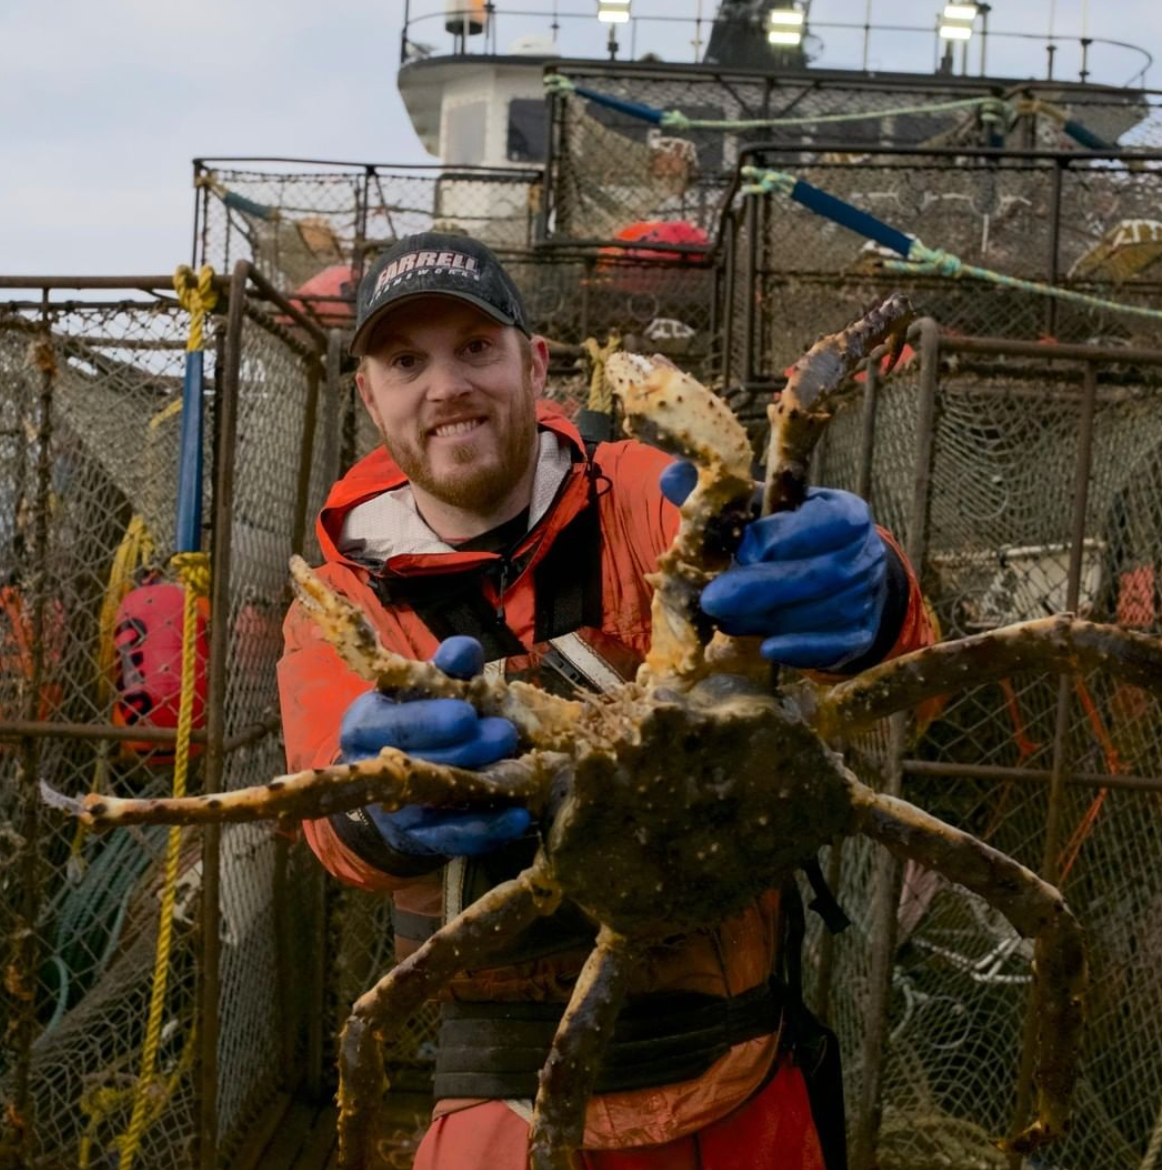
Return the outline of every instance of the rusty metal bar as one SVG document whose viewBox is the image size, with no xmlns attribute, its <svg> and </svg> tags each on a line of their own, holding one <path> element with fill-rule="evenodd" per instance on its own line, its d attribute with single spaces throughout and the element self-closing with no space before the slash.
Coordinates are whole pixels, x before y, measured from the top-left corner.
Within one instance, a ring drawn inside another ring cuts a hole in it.
<svg viewBox="0 0 1162 1170">
<path fill-rule="evenodd" d="M 737 222 L 735 214 L 729 209 L 725 217 L 723 252 L 725 259 L 725 271 L 723 285 L 723 341 L 722 376 L 724 386 L 731 386 L 732 362 L 732 351 L 734 336 L 734 324 L 735 318 L 734 307 L 737 266 Z"/>
<path fill-rule="evenodd" d="M 324 483 L 331 484 L 340 477 L 340 419 L 342 407 L 341 398 L 341 377 L 344 340 L 339 330 L 330 330 L 328 336 L 328 343 L 325 368 L 325 392 L 323 400 L 323 430 L 322 439 L 323 449 L 322 458 Z"/>
<path fill-rule="evenodd" d="M 899 895 L 903 870 L 900 862 L 882 850 L 875 866 L 875 891 L 872 902 L 873 942 L 863 1053 L 861 1095 L 854 1131 L 852 1170 L 871 1170 L 876 1160 L 876 1146 L 882 1111 L 881 1097 L 884 1065 L 888 1044 L 888 1010 L 896 946 Z M 919 339 L 920 363 L 920 395 L 917 424 L 917 447 L 912 500 L 905 550 L 916 571 L 921 573 L 927 549 L 932 469 L 937 421 L 938 377 L 941 341 L 937 323 L 929 317 L 914 323 L 908 337 Z M 903 760 L 907 739 L 907 717 L 904 712 L 891 716 L 884 793 L 897 796 L 903 792 Z"/>
<path fill-rule="evenodd" d="M 974 353 L 1035 358 L 1040 362 L 1064 360 L 1094 363 L 1128 363 L 1157 365 L 1162 364 L 1162 349 L 1137 348 L 1132 350 L 1101 346 L 1066 343 L 1048 345 L 1044 343 L 985 337 L 959 337 L 941 335 L 941 349 L 949 353 Z"/>
<path fill-rule="evenodd" d="M 196 268 L 198 262 L 197 258 L 202 218 L 205 214 L 206 209 L 203 197 L 205 190 L 198 182 L 200 167 L 196 161 L 194 167 L 194 210 L 190 259 L 190 265 Z"/>
<path fill-rule="evenodd" d="M 871 505 L 873 486 L 873 464 L 879 385 L 879 360 L 868 360 L 865 364 L 866 377 L 863 396 L 861 422 L 861 440 L 856 489 L 857 493 Z M 829 1016 L 831 989 L 835 963 L 835 936 L 825 929 L 820 940 L 820 955 L 817 972 L 814 1011 L 826 1023 Z M 827 881 L 831 889 L 839 890 L 842 877 L 843 841 L 836 841 L 830 848 L 828 860 Z M 906 773 L 906 762 L 901 761 L 902 768 Z"/>
<path fill-rule="evenodd" d="M 755 283 L 757 272 L 757 223 L 758 195 L 747 195 L 744 206 L 744 225 L 746 236 L 746 262 L 743 276 L 745 295 L 743 319 L 743 356 L 741 380 L 747 384 L 754 378 L 755 364 L 754 350 L 756 318 Z"/>
<path fill-rule="evenodd" d="M 1079 420 L 1066 599 L 1066 609 L 1076 612 L 1080 596 L 1089 484 L 1092 468 L 1093 427 L 1096 401 L 1096 367 L 1090 362 L 1085 365 L 1084 393 Z M 1068 764 L 1067 740 L 1072 702 L 1072 676 L 1064 674 L 1059 677 L 1055 730 L 1051 763 L 1041 877 L 1053 886 L 1058 880 L 1058 856 L 1060 845 L 1063 792 Z M 1028 997 L 1015 1105 L 1009 1133 L 1014 1135 L 1022 1130 L 1032 1102 L 1034 1066 L 1037 1040 L 1039 994 L 1035 983 Z M 1014 1170 L 1022 1164 L 1021 1155 L 1012 1154 L 1008 1163 Z"/>
<path fill-rule="evenodd" d="M 311 336 L 319 350 L 325 350 L 327 343 L 326 332 L 301 309 L 295 305 L 278 290 L 256 267 L 247 263 L 247 274 L 249 281 L 256 287 L 263 298 L 273 303 Z M 231 281 L 231 290 L 235 286 Z M 238 272 L 237 265 L 234 271 Z"/>
<path fill-rule="evenodd" d="M 369 216 L 370 193 L 371 177 L 377 173 L 373 166 L 366 166 L 364 170 L 362 188 L 357 197 L 356 216 L 356 227 L 353 254 L 353 282 L 357 291 L 365 270 L 367 247 L 367 227 Z"/>
<path fill-rule="evenodd" d="M 286 1091 L 293 1088 L 298 1075 L 295 1058 L 297 1044 L 296 1011 L 298 982 L 294 974 L 294 940 L 296 912 L 293 917 L 288 890 L 289 839 L 282 833 L 275 835 L 271 885 L 275 979 L 275 993 L 280 1024 L 277 1042 L 281 1058 L 277 1076 L 277 1085 Z"/>
<path fill-rule="evenodd" d="M 865 364 L 866 377 L 862 404 L 861 429 L 861 443 L 858 468 L 856 492 L 870 505 L 872 503 L 874 451 L 877 415 L 879 399 L 879 360 L 869 360 Z"/>
<path fill-rule="evenodd" d="M 0 288 L 42 289 L 47 290 L 76 289 L 133 289 L 143 291 L 158 291 L 173 292 L 173 275 L 89 276 L 24 276 L 20 275 L 6 276 L 0 275 Z M 227 282 L 221 277 L 215 277 L 215 285 L 221 289 Z"/>
<path fill-rule="evenodd" d="M 1059 159 L 1053 167 L 1050 186 L 1050 198 L 1051 202 L 1047 264 L 1047 284 L 1056 285 L 1060 274 L 1060 256 L 1063 179 L 1064 168 Z M 1047 297 L 1045 309 L 1045 332 L 1047 337 L 1053 337 L 1057 327 L 1058 304 L 1056 297 Z"/>
<path fill-rule="evenodd" d="M 291 539 L 291 552 L 300 556 L 303 551 L 309 501 L 320 384 L 322 371 L 320 359 L 316 357 L 308 363 L 307 375 L 308 381 L 307 399 L 304 405 L 302 431 L 300 436 L 299 459 Z"/>
<path fill-rule="evenodd" d="M 220 791 L 224 781 L 227 684 L 226 670 L 229 647 L 230 582 L 235 462 L 246 285 L 253 272 L 248 261 L 237 261 L 230 280 L 224 368 L 221 372 L 217 409 L 218 447 L 215 458 L 212 541 L 211 611 L 218 619 L 211 622 L 207 700 L 207 746 L 204 769 L 204 792 Z M 220 974 L 220 827 L 206 826 L 202 837 L 201 982 L 199 989 L 199 1112 L 200 1128 L 199 1165 L 202 1170 L 215 1170 L 218 1166 L 218 1061 Z"/>
<path fill-rule="evenodd" d="M 559 100 L 556 92 L 550 91 L 546 96 L 547 105 L 546 116 L 545 156 L 541 173 L 540 204 L 535 217 L 534 244 L 541 245 L 548 242 L 548 226 L 551 217 L 553 193 L 553 178 L 556 168 L 556 146 Z"/>
<path fill-rule="evenodd" d="M 31 1164 L 36 1147 L 35 1103 L 31 1093 L 32 1046 L 37 1029 L 35 984 L 40 963 L 41 941 L 38 932 L 42 855 L 40 846 L 41 804 L 39 793 L 39 741 L 30 736 L 22 740 L 17 784 L 20 792 L 19 860 L 20 889 L 14 900 L 18 908 L 8 944 L 5 985 L 11 1005 L 8 1027 L 13 1055 L 14 1073 L 7 1121 L 14 1131 L 15 1157 L 20 1164 Z M 34 479 L 29 571 L 23 579 L 23 595 L 28 606 L 30 635 L 28 688 L 24 703 L 26 719 L 35 720 L 40 712 L 45 680 L 45 618 L 49 591 L 48 578 L 49 517 L 51 508 L 53 419 L 56 358 L 52 348 L 49 303 L 46 293 L 42 306 L 42 332 L 31 353 L 29 361 L 41 371 L 37 410 L 37 455 Z"/>
<path fill-rule="evenodd" d="M 47 720 L 17 720 L 0 723 L 0 740 L 18 740 L 24 738 L 52 738 L 105 741 L 139 741 L 162 745 L 176 743 L 177 730 L 144 726 L 126 727 L 110 724 L 88 724 L 70 723 Z M 278 730 L 282 724 L 276 716 L 244 727 L 224 740 L 223 749 L 227 754 L 257 741 Z M 191 742 L 203 744 L 208 740 L 207 731 L 199 729 L 191 732 Z"/>
<path fill-rule="evenodd" d="M 990 765 L 970 765 L 918 760 L 905 760 L 902 767 L 906 775 L 941 777 L 953 779 L 978 779 L 984 781 L 1014 781 L 1041 784 L 1051 782 L 1054 773 L 1049 769 L 1035 769 Z M 1131 774 L 1111 774 L 1087 772 L 1070 772 L 1062 775 L 1062 783 L 1068 786 L 1121 789 L 1129 791 L 1162 792 L 1162 777 L 1153 777 Z"/>
</svg>

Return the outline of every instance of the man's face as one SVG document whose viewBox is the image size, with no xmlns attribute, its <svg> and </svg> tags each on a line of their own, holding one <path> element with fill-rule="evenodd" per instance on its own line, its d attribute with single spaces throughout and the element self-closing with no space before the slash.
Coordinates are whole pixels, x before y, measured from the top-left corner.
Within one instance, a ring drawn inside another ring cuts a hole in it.
<svg viewBox="0 0 1162 1170">
<path fill-rule="evenodd" d="M 535 447 L 535 401 L 544 384 L 548 353 L 541 338 L 522 346 L 522 336 L 515 327 L 502 325 L 471 305 L 453 297 L 430 296 L 404 304 L 373 332 L 357 381 L 362 400 L 382 434 L 387 449 L 411 482 L 444 503 L 472 512 L 487 513 L 504 500 L 531 465 Z"/>
</svg>

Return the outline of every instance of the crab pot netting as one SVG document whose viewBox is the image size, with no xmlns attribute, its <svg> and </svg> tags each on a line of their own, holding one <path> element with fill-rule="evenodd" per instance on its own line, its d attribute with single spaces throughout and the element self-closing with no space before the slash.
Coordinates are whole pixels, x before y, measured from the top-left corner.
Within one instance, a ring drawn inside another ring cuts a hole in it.
<svg viewBox="0 0 1162 1170">
<path fill-rule="evenodd" d="M 224 270 L 241 258 L 249 259 L 281 289 L 290 293 L 331 266 L 356 264 L 384 245 L 411 234 L 434 230 L 474 235 L 499 251 L 530 247 L 540 179 L 532 173 L 465 167 L 452 174 L 441 174 L 438 167 L 403 170 L 368 165 L 357 169 L 324 169 L 290 172 L 225 169 L 203 172 L 215 184 L 204 189 L 198 249 L 202 259 Z M 325 323 L 336 309 L 321 301 L 313 309 Z"/>
<path fill-rule="evenodd" d="M 112 716 L 111 660 L 103 650 L 98 621 L 113 559 L 134 514 L 143 517 L 160 563 L 172 549 L 179 417 L 170 409 L 181 397 L 186 315 L 168 306 L 126 304 L 52 313 L 47 324 L 57 372 L 46 378 L 27 363 L 40 315 L 0 311 L 0 560 L 6 571 L 5 653 L 19 627 L 36 637 L 33 592 L 42 596 L 43 675 L 30 709 L 27 666 L 0 672 L 0 718 L 107 724 Z M 72 823 L 41 811 L 34 858 L 21 838 L 22 813 L 41 778 L 64 792 L 83 793 L 95 784 L 127 794 L 161 791 L 170 784 L 166 766 L 100 741 L 55 737 L 38 740 L 37 775 L 26 775 L 18 742 L 0 743 L 0 827 L 6 842 L 3 872 L 4 939 L 12 940 L 21 898 L 33 897 L 35 946 L 30 1005 L 35 1019 L 30 1050 L 10 1047 L 13 1033 L 6 1027 L 0 1093 L 12 1103 L 22 1077 L 30 1078 L 32 1155 L 39 1166 L 81 1165 L 84 1139 L 91 1140 L 90 1164 L 99 1165 L 112 1138 L 126 1131 L 149 1003 L 165 830 L 80 837 Z M 196 947 L 193 931 L 195 897 L 179 901 L 158 1069 L 173 1079 L 164 1126 L 146 1131 L 139 1155 L 141 1165 L 181 1165 L 195 1137 L 194 1103 L 185 1040 L 192 1019 Z M 44 453 L 50 470 L 48 496 L 38 494 L 36 470 Z M 187 880 L 197 863 L 197 844 L 188 841 L 181 868 Z M 38 575 L 36 525 L 45 525 L 43 575 Z M 8 1026 L 20 1008 L 16 998 L 4 999 Z"/>
<path fill-rule="evenodd" d="M 961 159 L 955 167 L 930 156 L 861 159 L 768 152 L 760 160 L 764 166 L 789 171 L 880 220 L 960 257 L 966 263 L 1027 280 L 1062 284 L 1079 292 L 1142 308 L 1162 308 L 1162 228 L 1148 228 L 1156 212 L 1156 171 L 1106 161 L 1062 167 L 1059 198 L 1051 163 Z M 741 325 L 751 297 L 755 316 L 754 365 L 756 377 L 780 374 L 822 333 L 842 327 L 857 310 L 897 289 L 907 292 L 921 311 L 936 318 L 945 330 L 966 335 L 1029 338 L 1051 336 L 1060 341 L 1150 347 L 1155 330 L 1150 320 L 1108 307 L 1070 303 L 980 280 L 909 276 L 874 271 L 877 259 L 889 255 L 857 234 L 777 194 L 759 198 L 754 284 L 748 283 L 750 243 L 742 206 L 732 212 L 737 228 L 728 260 L 734 267 L 732 318 L 731 378 L 738 380 L 746 339 Z M 1062 226 L 1055 250 L 1050 226 L 1056 204 Z"/>
<path fill-rule="evenodd" d="M 306 1001 L 309 982 L 302 977 L 319 942 L 322 923 L 317 918 L 319 873 L 303 842 L 279 837 L 270 823 L 223 826 L 221 834 L 219 1068 L 217 1111 L 223 1161 L 233 1154 L 255 1116 L 277 1088 L 288 1087 L 293 1070 L 303 1065 L 307 1015 L 318 1008 Z M 224 732 L 229 739 L 278 716 L 275 666 L 282 651 L 281 620 L 288 600 L 287 569 L 294 526 L 300 453 L 314 354 L 279 334 L 280 323 L 251 305 L 241 332 L 231 545 L 231 578 Z M 308 517 L 317 513 L 333 471 L 335 411 L 326 379 L 321 379 L 306 503 Z M 260 782 L 286 769 L 280 738 L 270 733 L 227 755 L 222 787 L 231 790 Z M 313 530 L 308 523 L 305 555 L 318 559 Z"/>
<path fill-rule="evenodd" d="M 996 366 L 941 373 L 924 585 L 947 639 L 1065 610 L 1081 405 L 1081 381 L 1038 368 L 1023 378 Z M 905 870 L 893 971 L 878 1164 L 886 1167 L 1001 1166 L 1005 1161 L 987 1142 L 1010 1125 L 1030 981 L 1031 947 L 979 899 L 910 865 Z M 1159 799 L 1156 793 L 1066 784 L 1057 859 L 1063 890 L 1086 930 L 1092 981 L 1074 1129 L 1053 1155 L 1055 1165 L 1137 1168 L 1156 1128 L 1162 1097 L 1162 988 L 1156 975 L 1162 950 Z M 1079 609 L 1083 616 L 1157 634 L 1162 533 L 1162 385 L 1142 383 L 1124 366 L 1099 384 L 1084 535 Z M 954 695 L 906 749 L 906 758 L 933 763 L 1051 769 L 1059 678 L 1028 674 Z M 1064 752 L 1065 773 L 1156 775 L 1162 774 L 1162 741 L 1156 701 L 1098 674 L 1072 680 Z M 1039 870 L 1045 849 L 1047 783 L 974 775 L 905 777 L 904 796 Z M 861 843 L 844 846 L 841 897 L 855 925 L 837 941 L 830 1010 L 844 1047 L 850 1102 L 857 1102 L 870 970 L 873 848 Z M 904 370 L 879 388 L 871 496 L 878 520 L 906 533 L 915 465 L 918 388 L 913 372 Z M 821 462 L 821 482 L 851 488 L 858 482 L 862 404 L 854 397 L 836 414 Z M 852 754 L 857 770 L 874 777 L 884 760 L 884 736 L 871 735 Z"/>
<path fill-rule="evenodd" d="M 680 359 L 699 373 L 711 365 L 713 272 L 695 262 L 647 248 L 626 250 L 612 247 L 585 256 L 532 252 L 533 228 L 540 195 L 540 179 L 525 172 L 480 171 L 469 167 L 452 174 L 402 173 L 372 166 L 365 171 L 279 174 L 238 170 L 212 172 L 217 188 L 205 190 L 199 252 L 222 270 L 241 257 L 248 258 L 283 291 L 292 292 L 332 266 L 350 266 L 404 235 L 430 230 L 473 234 L 496 250 L 522 289 L 533 329 L 556 342 L 575 345 L 590 335 L 604 341 L 612 328 L 633 335 L 630 343 Z M 556 369 L 548 394 L 572 409 L 585 398 L 583 372 L 577 362 L 575 371 Z M 351 308 L 330 301 L 305 301 L 323 325 L 350 328 Z M 364 428 L 353 448 L 364 453 L 375 438 Z"/>
<path fill-rule="evenodd" d="M 182 382 L 188 317 L 172 304 L 113 303 L 97 309 L 52 310 L 49 326 L 57 370 L 47 378 L 52 402 L 44 414 L 43 374 L 28 364 L 28 346 L 41 319 L 19 311 L 0 312 L 0 494 L 0 538 L 6 570 L 5 653 L 9 655 L 14 622 L 30 621 L 29 589 L 43 596 L 41 699 L 30 705 L 26 670 L 5 670 L 0 678 L 0 717 L 101 725 L 113 721 L 112 651 L 98 621 L 115 556 L 137 516 L 154 542 L 132 584 L 149 569 L 163 570 L 173 549 Z M 22 1004 L 8 997 L 0 1092 L 14 1104 L 26 1080 L 31 1101 L 31 1155 L 36 1166 L 107 1165 L 130 1121 L 149 1009 L 166 839 L 164 828 L 79 836 L 71 822 L 42 810 L 34 855 L 21 835 L 38 778 L 67 793 L 84 794 L 94 785 L 122 795 L 160 794 L 172 786 L 172 767 L 163 753 L 63 734 L 37 739 L 36 775 L 29 777 L 19 741 L 0 745 L 5 939 L 12 939 L 25 901 L 35 905 L 31 1048 L 11 1026 Z M 292 526 L 300 435 L 308 386 L 304 360 L 252 310 L 243 328 L 230 600 L 225 735 L 253 728 L 277 713 L 274 681 Z M 302 1041 L 304 1005 L 279 992 L 283 972 L 302 967 L 309 933 L 279 932 L 273 910 L 276 877 L 288 905 L 301 905 L 317 870 L 264 826 L 229 827 L 222 832 L 218 1114 L 222 1165 L 228 1166 L 254 1118 L 286 1076 L 285 1054 Z M 199 834 L 187 831 L 183 840 L 171 954 L 157 1066 L 163 1102 L 144 1130 L 134 1165 L 161 1169 L 191 1164 L 198 1137 L 198 1095 L 192 1072 L 198 1043 L 195 1013 L 201 868 Z M 283 770 L 282 748 L 273 733 L 226 754 L 225 784 L 248 785 Z M 220 389 L 211 322 L 206 358 L 204 507 L 208 548 L 215 423 Z M 327 472 L 317 436 L 310 506 L 318 505 Z M 47 532 L 41 576 L 33 536 L 39 511 Z M 41 449 L 48 454 L 49 491 L 37 493 Z M 193 759 L 187 787 L 201 787 L 203 756 Z"/>
<path fill-rule="evenodd" d="M 974 94 L 965 78 L 954 90 L 935 79 L 896 88 L 876 83 L 840 82 L 812 75 L 808 81 L 762 75 L 706 73 L 701 76 L 667 74 L 664 67 L 616 72 L 565 65 L 562 70 L 576 87 L 662 111 L 678 110 L 691 120 L 736 122 L 784 118 L 805 119 L 797 124 L 739 128 L 685 128 L 660 126 L 577 96 L 556 100 L 549 182 L 551 193 L 550 237 L 557 240 L 609 239 L 638 221 L 683 221 L 713 237 L 720 221 L 729 180 L 749 144 L 786 143 L 785 169 L 827 188 L 808 172 L 816 143 L 844 144 L 832 157 L 842 166 L 875 169 L 875 159 L 857 156 L 861 146 L 983 146 L 989 140 L 973 108 L 924 113 L 925 108 L 953 101 L 994 96 L 986 83 Z M 1040 98 L 1105 141 L 1152 149 L 1162 145 L 1162 120 L 1157 95 L 1095 89 L 1085 93 L 1068 93 L 1031 82 L 1013 99 Z M 1006 146 L 1062 151 L 1079 150 L 1058 118 L 1042 114 L 1021 117 L 1007 130 Z M 859 120 L 827 122 L 828 116 L 867 114 Z M 932 246 L 953 247 L 925 237 Z"/>
</svg>

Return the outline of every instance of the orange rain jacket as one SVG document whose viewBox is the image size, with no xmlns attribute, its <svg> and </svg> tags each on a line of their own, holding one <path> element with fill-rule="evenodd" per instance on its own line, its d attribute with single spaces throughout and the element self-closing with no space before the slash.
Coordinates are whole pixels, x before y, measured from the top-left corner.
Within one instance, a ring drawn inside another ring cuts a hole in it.
<svg viewBox="0 0 1162 1170">
<path fill-rule="evenodd" d="M 604 485 L 597 499 L 602 537 L 602 635 L 639 661 L 649 646 L 651 590 L 644 579 L 676 531 L 678 512 L 664 498 L 657 483 L 669 457 L 633 441 L 600 444 L 593 455 Z M 735 1045 L 702 1076 L 676 1085 L 600 1095 L 589 1104 L 584 1146 L 595 1149 L 623 1149 L 668 1143 L 704 1128 L 744 1104 L 763 1086 L 786 1081 L 786 1077 L 771 1078 L 780 1045 L 772 1034 Z M 777 894 L 772 892 L 715 928 L 681 938 L 651 952 L 630 988 L 631 995 L 662 991 L 734 996 L 764 984 L 771 976 L 777 939 Z M 285 652 L 278 669 L 288 766 L 293 771 L 330 764 L 337 758 L 340 717 L 369 684 L 348 670 L 296 602 L 284 622 Z M 379 450 L 362 460 L 333 489 L 318 521 L 323 580 L 364 610 L 386 647 L 419 660 L 431 657 L 438 641 L 406 605 L 381 605 L 366 568 L 343 556 L 337 545 L 344 517 L 353 507 L 406 482 L 385 451 Z M 551 404 L 539 406 L 539 424 L 576 448 L 576 458 L 550 509 L 519 546 L 516 556 L 532 553 L 522 572 L 504 593 L 504 619 L 526 646 L 532 648 L 534 623 L 533 571 L 566 526 L 585 508 L 590 495 L 583 446 L 576 430 Z M 306 840 L 332 874 L 365 890 L 392 891 L 398 909 L 423 916 L 442 913 L 441 875 L 402 879 L 371 867 L 345 846 L 326 819 L 305 823 Z M 471 1000 L 566 1000 L 584 953 L 540 957 L 508 967 L 468 973 L 451 985 L 452 998 Z M 457 572 L 496 558 L 497 553 L 453 553 L 389 556 L 383 571 L 389 576 Z M 909 597 L 902 628 L 889 657 L 931 643 L 932 634 L 913 574 L 908 567 Z M 435 1111 L 446 1122 L 482 1107 L 477 1100 L 443 1100 Z M 802 1167 L 814 1166 L 816 1154 L 803 1154 Z M 795 1092 L 803 1092 L 795 1069 Z"/>
</svg>

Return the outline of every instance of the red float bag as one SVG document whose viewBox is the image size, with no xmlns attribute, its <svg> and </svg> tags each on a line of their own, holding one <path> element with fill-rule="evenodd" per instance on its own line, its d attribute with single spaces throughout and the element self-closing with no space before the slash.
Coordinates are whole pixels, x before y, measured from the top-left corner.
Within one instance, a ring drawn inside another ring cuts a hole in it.
<svg viewBox="0 0 1162 1170">
<path fill-rule="evenodd" d="M 116 678 L 113 720 L 117 726 L 177 729 L 181 698 L 184 586 L 168 581 L 139 586 L 127 594 L 118 608 L 114 633 Z M 204 729 L 207 684 L 209 600 L 201 597 L 197 601 L 197 615 L 195 639 L 195 679 L 192 729 Z M 175 757 L 175 745 L 144 741 L 125 741 L 124 748 L 159 765 L 171 764 Z M 203 745 L 191 744 L 191 757 L 201 753 Z"/>
</svg>

